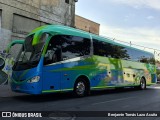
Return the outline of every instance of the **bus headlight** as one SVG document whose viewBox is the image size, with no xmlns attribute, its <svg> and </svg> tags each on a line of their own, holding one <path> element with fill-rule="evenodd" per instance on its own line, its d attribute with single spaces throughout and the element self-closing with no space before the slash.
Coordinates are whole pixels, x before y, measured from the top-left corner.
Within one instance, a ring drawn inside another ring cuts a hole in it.
<svg viewBox="0 0 160 120">
<path fill-rule="evenodd" d="M 40 76 L 36 76 L 31 79 L 26 82 L 30 83 L 35 83 L 39 81 L 40 80 Z"/>
</svg>

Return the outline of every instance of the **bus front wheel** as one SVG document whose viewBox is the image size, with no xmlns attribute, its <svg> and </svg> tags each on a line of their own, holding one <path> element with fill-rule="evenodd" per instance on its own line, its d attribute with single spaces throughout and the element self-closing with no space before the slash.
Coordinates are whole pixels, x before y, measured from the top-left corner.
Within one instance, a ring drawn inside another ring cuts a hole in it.
<svg viewBox="0 0 160 120">
<path fill-rule="evenodd" d="M 146 82 L 144 78 L 142 77 L 140 81 L 140 86 L 138 87 L 142 90 L 146 89 Z"/>
<path fill-rule="evenodd" d="M 88 89 L 87 83 L 85 82 L 86 81 L 81 78 L 79 78 L 75 83 L 74 90 L 74 94 L 78 97 L 82 97 L 87 95 Z"/>
</svg>

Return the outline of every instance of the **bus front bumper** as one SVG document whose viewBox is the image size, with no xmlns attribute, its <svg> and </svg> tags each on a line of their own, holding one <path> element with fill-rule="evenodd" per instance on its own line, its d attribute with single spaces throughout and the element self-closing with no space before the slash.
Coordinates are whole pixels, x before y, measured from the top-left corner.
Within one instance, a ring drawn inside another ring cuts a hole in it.
<svg viewBox="0 0 160 120">
<path fill-rule="evenodd" d="M 12 91 L 22 93 L 33 94 L 38 95 L 36 94 L 41 94 L 42 92 L 41 88 L 38 86 L 40 86 L 39 83 L 25 83 L 21 84 L 11 83 L 11 89 Z"/>
</svg>

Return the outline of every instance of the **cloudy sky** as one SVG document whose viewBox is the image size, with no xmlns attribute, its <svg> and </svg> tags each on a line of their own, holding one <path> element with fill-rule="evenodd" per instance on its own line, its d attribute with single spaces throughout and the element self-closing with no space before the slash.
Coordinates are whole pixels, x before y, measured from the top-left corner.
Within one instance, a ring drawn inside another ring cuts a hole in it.
<svg viewBox="0 0 160 120">
<path fill-rule="evenodd" d="M 94 21 L 101 24 L 100 30 L 100 34 L 104 36 L 110 37 L 129 42 L 131 41 L 132 43 L 149 47 L 160 50 L 160 0 L 79 0 L 76 4 L 76 14 L 84 17 Z"/>
</svg>

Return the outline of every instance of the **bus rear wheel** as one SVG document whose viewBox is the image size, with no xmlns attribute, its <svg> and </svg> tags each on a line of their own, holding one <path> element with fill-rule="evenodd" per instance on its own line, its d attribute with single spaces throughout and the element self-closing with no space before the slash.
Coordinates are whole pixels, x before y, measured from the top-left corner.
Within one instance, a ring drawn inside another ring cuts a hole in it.
<svg viewBox="0 0 160 120">
<path fill-rule="evenodd" d="M 146 89 L 146 82 L 144 78 L 142 77 L 140 81 L 140 86 L 138 87 L 142 90 Z"/>
<path fill-rule="evenodd" d="M 83 97 L 87 95 L 88 91 L 88 87 L 87 84 L 84 79 L 80 78 L 76 81 L 74 88 L 74 92 L 75 96 L 79 97 Z"/>
</svg>

